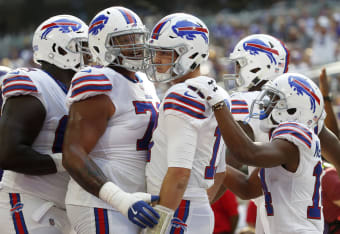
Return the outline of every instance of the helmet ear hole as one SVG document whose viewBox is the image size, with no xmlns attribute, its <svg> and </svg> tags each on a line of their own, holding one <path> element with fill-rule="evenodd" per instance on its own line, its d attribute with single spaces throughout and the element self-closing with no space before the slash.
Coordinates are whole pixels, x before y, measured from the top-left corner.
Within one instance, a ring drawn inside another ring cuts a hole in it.
<svg viewBox="0 0 340 234">
<path fill-rule="evenodd" d="M 93 49 L 98 53 L 100 53 L 100 51 L 98 47 L 97 46 L 93 46 Z"/>
<path fill-rule="evenodd" d="M 297 110 L 296 108 L 289 108 L 291 109 L 287 109 L 288 114 L 291 115 L 295 114 Z"/>
<path fill-rule="evenodd" d="M 59 47 L 58 48 L 58 52 L 59 54 L 64 56 L 65 55 L 67 54 L 67 50 L 66 52 L 63 48 Z"/>
</svg>

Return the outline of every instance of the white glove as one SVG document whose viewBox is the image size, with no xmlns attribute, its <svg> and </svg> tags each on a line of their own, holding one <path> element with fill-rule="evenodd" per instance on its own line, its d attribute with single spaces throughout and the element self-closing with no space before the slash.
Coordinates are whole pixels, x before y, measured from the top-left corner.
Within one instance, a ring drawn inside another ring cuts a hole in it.
<svg viewBox="0 0 340 234">
<path fill-rule="evenodd" d="M 224 100 L 229 100 L 230 98 L 229 94 L 221 87 L 217 85 L 215 80 L 204 76 L 188 79 L 185 82 L 188 87 L 189 88 L 195 91 L 201 96 L 200 93 L 205 97 L 202 98 L 205 98 L 211 107 L 220 102 Z"/>
<path fill-rule="evenodd" d="M 101 188 L 99 192 L 99 198 L 105 201 L 120 212 L 125 216 L 129 218 L 130 221 L 142 228 L 148 227 L 152 227 L 159 222 L 157 220 L 159 217 L 158 213 L 147 203 L 159 200 L 159 196 L 154 196 L 150 194 L 138 192 L 139 193 L 127 193 L 122 190 L 112 182 L 106 182 Z"/>
</svg>

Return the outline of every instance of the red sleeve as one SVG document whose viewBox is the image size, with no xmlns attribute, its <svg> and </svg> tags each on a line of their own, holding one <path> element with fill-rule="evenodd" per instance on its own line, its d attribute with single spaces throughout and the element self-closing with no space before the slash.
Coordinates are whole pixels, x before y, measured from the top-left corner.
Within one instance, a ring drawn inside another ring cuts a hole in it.
<svg viewBox="0 0 340 234">
<path fill-rule="evenodd" d="M 255 226 L 256 221 L 257 209 L 256 205 L 255 204 L 253 201 L 249 201 L 247 211 L 246 221 L 249 226 Z"/>
<path fill-rule="evenodd" d="M 324 176 L 322 178 L 322 189 L 324 193 L 326 193 L 328 198 L 333 201 L 338 200 L 340 200 L 340 179 L 335 168 L 328 168 L 330 169 L 326 169 Z"/>
</svg>

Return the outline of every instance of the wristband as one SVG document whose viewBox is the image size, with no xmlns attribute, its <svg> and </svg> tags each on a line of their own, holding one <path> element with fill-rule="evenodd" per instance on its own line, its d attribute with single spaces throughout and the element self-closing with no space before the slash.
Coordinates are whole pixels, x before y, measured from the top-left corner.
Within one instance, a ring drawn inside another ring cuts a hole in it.
<svg viewBox="0 0 340 234">
<path fill-rule="evenodd" d="M 212 106 L 212 110 L 214 111 L 222 109 L 225 104 L 225 101 L 223 100 L 217 103 Z"/>
</svg>

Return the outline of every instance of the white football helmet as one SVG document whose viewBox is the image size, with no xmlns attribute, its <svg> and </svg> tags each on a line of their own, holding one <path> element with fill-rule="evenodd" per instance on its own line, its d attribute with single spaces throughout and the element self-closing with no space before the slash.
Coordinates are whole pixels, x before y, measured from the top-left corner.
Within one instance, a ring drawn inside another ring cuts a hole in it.
<svg viewBox="0 0 340 234">
<path fill-rule="evenodd" d="M 236 74 L 227 74 L 223 76 L 228 80 L 235 80 L 235 84 L 238 91 L 247 91 L 252 87 L 257 85 L 264 80 L 271 80 L 288 71 L 289 59 L 289 52 L 281 41 L 271 36 L 263 34 L 255 34 L 246 37 L 237 43 L 233 51 L 230 55 L 229 60 L 235 62 L 236 70 Z"/>
<path fill-rule="evenodd" d="M 261 121 L 262 130 L 268 131 L 272 128 L 283 122 L 289 121 L 293 121 L 301 123 L 318 133 L 317 127 L 320 126 L 319 121 L 324 121 L 324 103 L 321 91 L 313 81 L 305 76 L 297 73 L 287 73 L 278 77 L 272 81 L 267 82 L 262 88 L 262 91 L 253 103 L 251 107 L 250 114 L 252 118 L 260 117 Z M 259 109 L 262 113 L 253 113 L 253 109 Z M 259 105 L 258 108 L 254 108 L 255 105 Z"/>
<path fill-rule="evenodd" d="M 209 51 L 209 32 L 207 26 L 199 19 L 193 15 L 182 13 L 176 13 L 167 16 L 160 20 L 153 29 L 149 39 L 148 46 L 150 54 L 150 58 L 147 70 L 146 71 L 149 79 L 154 82 L 167 82 L 181 77 L 196 69 L 202 62 L 208 59 Z M 172 54 L 172 62 L 165 64 L 159 62 L 156 55 L 164 53 L 163 52 Z M 162 66 L 169 66 L 170 68 L 165 72 L 156 71 Z"/>
<path fill-rule="evenodd" d="M 36 30 L 33 36 L 33 40 L 32 44 L 34 53 L 33 56 L 35 63 L 40 64 L 40 61 L 44 61 L 54 65 L 62 69 L 71 69 L 78 72 L 84 64 L 84 56 L 88 56 L 91 55 L 87 46 L 88 42 L 88 26 L 83 21 L 76 17 L 69 15 L 59 15 L 50 18 L 43 22 Z"/>
<path fill-rule="evenodd" d="M 142 70 L 145 63 L 145 41 L 147 37 L 147 31 L 145 26 L 137 14 L 127 8 L 121 7 L 111 7 L 101 11 L 94 17 L 89 26 L 89 46 L 92 53 L 95 58 L 100 65 L 107 66 L 111 64 L 117 66 L 121 66 L 128 70 L 133 71 Z"/>
</svg>

